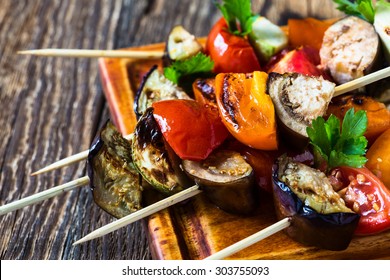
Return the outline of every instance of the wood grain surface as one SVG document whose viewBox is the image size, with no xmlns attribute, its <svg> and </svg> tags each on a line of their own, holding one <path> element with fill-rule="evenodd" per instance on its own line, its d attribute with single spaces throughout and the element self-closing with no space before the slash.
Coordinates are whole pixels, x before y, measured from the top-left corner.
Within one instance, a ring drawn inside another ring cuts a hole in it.
<svg viewBox="0 0 390 280">
<path fill-rule="evenodd" d="M 109 116 L 98 73 L 98 63 L 96 59 L 34 57 L 17 55 L 16 50 L 43 48 L 74 48 L 111 49 L 142 45 L 164 41 L 173 25 L 181 24 L 197 36 L 206 36 L 211 25 L 221 16 L 211 1 L 175 0 L 135 1 L 63 0 L 20 1 L 2 0 L 0 7 L 0 166 L 0 204 L 2 205 L 85 175 L 85 162 L 32 178 L 30 173 L 50 163 L 83 150 L 87 149 L 97 129 Z M 74 247 L 72 243 L 93 230 L 107 223 L 113 219 L 94 204 L 87 186 L 0 217 L 0 259 L 150 259 L 151 255 L 142 223 L 136 223 L 99 239 Z M 285 24 L 289 17 L 306 17 L 329 18 L 341 16 L 330 0 L 294 0 L 262 1 L 253 1 L 253 10 L 281 25 Z"/>
</svg>

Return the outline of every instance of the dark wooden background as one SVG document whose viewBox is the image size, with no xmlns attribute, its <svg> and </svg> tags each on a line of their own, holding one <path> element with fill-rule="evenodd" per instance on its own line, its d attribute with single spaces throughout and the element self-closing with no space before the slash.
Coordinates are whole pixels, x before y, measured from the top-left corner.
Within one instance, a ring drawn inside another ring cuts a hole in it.
<svg viewBox="0 0 390 280">
<path fill-rule="evenodd" d="M 112 49 L 154 43 L 164 41 L 173 25 L 180 24 L 197 36 L 206 36 L 211 26 L 220 16 L 211 0 L 138 0 L 108 1 L 90 0 L 55 0 L 25 1 L 1 0 L 0 9 L 0 205 L 4 204 L 69 181 L 85 175 L 85 163 L 83 162 L 52 172 L 34 177 L 28 174 L 38 169 L 62 158 L 87 149 L 99 125 L 107 119 L 109 115 L 99 78 L 96 59 L 34 57 L 17 55 L 15 51 L 24 49 L 53 48 Z M 99 239 L 74 247 L 72 243 L 93 230 L 113 220 L 94 204 L 88 187 L 82 187 L 49 200 L 0 217 L 0 259 L 151 259 L 150 253 L 141 221 Z M 281 25 L 286 24 L 288 17 L 307 17 L 327 18 L 341 16 L 330 0 L 285 0 L 265 1 L 255 0 L 252 9 Z"/>
</svg>

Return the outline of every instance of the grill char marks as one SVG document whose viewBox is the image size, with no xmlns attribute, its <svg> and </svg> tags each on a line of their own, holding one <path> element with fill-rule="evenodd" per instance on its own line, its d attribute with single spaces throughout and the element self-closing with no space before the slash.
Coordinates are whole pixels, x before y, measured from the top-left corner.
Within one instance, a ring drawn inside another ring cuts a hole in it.
<svg viewBox="0 0 390 280">
<path fill-rule="evenodd" d="M 211 80 L 203 79 L 198 79 L 195 81 L 195 85 L 202 94 L 204 98 L 211 102 L 215 104 L 216 103 L 215 88 L 213 84 L 209 84 Z"/>
<path fill-rule="evenodd" d="M 240 83 L 241 87 L 242 88 L 238 88 L 234 91 L 234 95 L 230 93 L 230 84 L 233 84 L 237 78 L 234 75 L 226 74 L 223 80 L 223 88 L 221 98 L 221 102 L 223 105 L 224 110 L 227 112 L 231 122 L 238 130 L 239 126 L 236 116 L 238 114 L 239 110 L 238 105 L 243 93 L 245 92 L 244 85 Z"/>
</svg>

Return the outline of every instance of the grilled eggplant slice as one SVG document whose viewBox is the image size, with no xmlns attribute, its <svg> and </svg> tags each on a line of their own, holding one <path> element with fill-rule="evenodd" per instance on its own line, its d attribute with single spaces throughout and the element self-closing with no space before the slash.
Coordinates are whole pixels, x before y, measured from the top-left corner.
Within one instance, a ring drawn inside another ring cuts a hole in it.
<svg viewBox="0 0 390 280">
<path fill-rule="evenodd" d="M 159 71 L 155 65 L 150 70 L 144 77 L 142 82 L 136 94 L 134 109 L 138 117 L 142 116 L 145 112 L 154 102 L 162 100 L 179 99 L 191 99 L 182 89 L 174 84 L 169 80 L 164 77 Z"/>
<path fill-rule="evenodd" d="M 329 250 L 343 250 L 347 248 L 351 240 L 359 220 L 359 215 L 346 207 L 344 202 L 338 194 L 333 190 L 328 178 L 321 172 L 305 165 L 301 163 L 294 162 L 289 157 L 281 156 L 273 167 L 273 187 L 275 206 L 277 216 L 280 220 L 286 217 L 290 217 L 292 223 L 285 231 L 291 238 L 303 244 Z"/>
<path fill-rule="evenodd" d="M 254 173 L 252 168 L 239 153 L 228 150 L 216 150 L 206 159 L 202 161 L 197 161 L 183 160 L 183 166 L 185 171 L 202 189 L 210 200 L 224 211 L 236 214 L 248 214 L 254 210 L 256 204 L 254 190 Z"/>
<path fill-rule="evenodd" d="M 381 47 L 380 40 L 372 24 L 356 16 L 348 16 L 336 22 L 326 30 L 323 38 L 323 42 L 320 50 L 321 64 L 324 69 L 330 72 L 332 77 L 339 85 L 363 76 L 375 70 L 381 56 Z"/>
<path fill-rule="evenodd" d="M 173 27 L 170 33 L 167 40 L 165 57 L 164 64 L 169 65 L 173 61 L 180 60 L 184 60 L 189 58 L 193 56 L 202 51 L 202 46 L 199 42 L 194 35 L 191 34 L 185 29 L 180 25 Z"/>
<path fill-rule="evenodd" d="M 285 128 L 285 134 L 294 136 L 300 138 L 305 141 L 308 137 L 306 129 L 316 117 L 324 115 L 330 102 L 334 92 L 335 84 L 326 80 L 321 77 L 308 76 L 296 73 L 287 73 L 283 74 L 274 73 L 270 73 L 267 84 L 268 93 L 271 97 L 281 126 Z M 291 137 L 286 138 L 290 139 Z"/>
<path fill-rule="evenodd" d="M 180 167 L 180 160 L 165 141 L 162 133 L 158 125 L 153 116 L 153 108 L 148 108 L 142 117 L 141 117 L 136 126 L 132 143 L 132 156 L 135 166 L 144 179 L 157 190 L 165 194 L 170 195 L 180 191 L 190 186 L 192 184 Z"/>
<path fill-rule="evenodd" d="M 122 137 L 111 122 L 107 122 L 99 132 L 95 138 L 90 148 L 87 163 L 87 169 L 91 184 L 91 188 L 94 200 L 100 207 L 110 214 L 118 218 L 125 216 L 142 208 L 141 206 L 142 198 L 142 188 L 139 181 L 139 175 L 133 164 L 131 156 L 131 146 L 128 140 Z"/>
</svg>

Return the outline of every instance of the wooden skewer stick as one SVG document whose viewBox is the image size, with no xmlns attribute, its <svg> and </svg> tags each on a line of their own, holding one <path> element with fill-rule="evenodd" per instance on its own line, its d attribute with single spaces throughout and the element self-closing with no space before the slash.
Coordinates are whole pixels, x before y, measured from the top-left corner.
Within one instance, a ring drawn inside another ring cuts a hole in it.
<svg viewBox="0 0 390 280">
<path fill-rule="evenodd" d="M 66 57 L 89 58 L 97 58 L 101 57 L 110 58 L 122 58 L 145 59 L 162 59 L 164 52 L 162 51 L 156 51 L 134 50 L 103 50 L 81 49 L 57 49 L 42 49 L 26 50 L 18 51 L 17 54 L 32 55 L 43 56 Z"/>
<path fill-rule="evenodd" d="M 200 193 L 201 191 L 197 185 L 195 185 L 178 193 L 168 197 L 153 204 L 115 221 L 104 226 L 90 233 L 81 239 L 72 244 L 75 245 L 97 238 L 112 232 L 118 229 L 155 213 L 161 210 L 194 196 Z"/>
<path fill-rule="evenodd" d="M 32 173 L 31 176 L 33 176 L 64 167 L 87 158 L 90 150 L 86 150 L 79 153 L 62 159 Z M 129 140 L 132 136 L 132 134 L 128 134 L 130 135 L 126 135 L 123 137 Z"/>
<path fill-rule="evenodd" d="M 380 70 L 364 76 L 351 81 L 338 86 L 335 88 L 335 92 L 333 96 L 334 97 L 338 96 L 351 91 L 367 85 L 375 82 L 390 76 L 390 66 L 388 67 Z"/>
<path fill-rule="evenodd" d="M 35 172 L 31 173 L 31 176 L 33 176 L 50 171 L 55 170 L 79 161 L 83 160 L 87 158 L 89 153 L 89 150 L 85 150 L 85 151 L 78 153 L 60 160 L 45 167 Z"/>
<path fill-rule="evenodd" d="M 64 192 L 69 191 L 77 187 L 84 186 L 89 183 L 89 178 L 86 176 L 80 178 L 64 184 L 55 187 L 41 192 L 7 204 L 0 207 L 0 216 L 19 209 L 36 203 L 42 201 L 60 194 Z"/>
<path fill-rule="evenodd" d="M 284 218 L 276 223 L 250 236 L 224 249 L 214 254 L 213 254 L 203 260 L 220 260 L 225 258 L 258 242 L 284 229 L 290 226 L 290 218 Z"/>
</svg>

